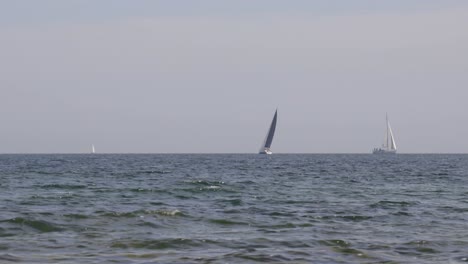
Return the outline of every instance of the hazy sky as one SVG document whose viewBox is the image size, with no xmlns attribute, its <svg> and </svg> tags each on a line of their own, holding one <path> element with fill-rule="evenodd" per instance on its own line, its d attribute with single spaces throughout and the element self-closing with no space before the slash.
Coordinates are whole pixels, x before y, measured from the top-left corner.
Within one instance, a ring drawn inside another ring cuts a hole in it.
<svg viewBox="0 0 468 264">
<path fill-rule="evenodd" d="M 272 148 L 274 152 L 347 153 L 366 153 L 381 144 L 385 129 L 385 112 L 389 113 L 399 151 L 406 153 L 447 152 L 468 153 L 468 1 L 434 0 L 340 0 L 292 0 L 199 0 L 195 1 L 45 0 L 0 0 L 0 153 L 88 153 L 93 142 L 98 152 L 144 152 L 157 153 L 178 152 L 253 153 L 257 151 L 264 138 L 275 109 L 279 107 L 277 132 Z"/>
</svg>

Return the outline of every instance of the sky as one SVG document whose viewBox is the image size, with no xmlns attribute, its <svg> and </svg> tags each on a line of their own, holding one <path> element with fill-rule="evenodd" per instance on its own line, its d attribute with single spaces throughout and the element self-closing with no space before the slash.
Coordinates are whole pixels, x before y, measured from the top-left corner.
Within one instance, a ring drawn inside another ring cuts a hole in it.
<svg viewBox="0 0 468 264">
<path fill-rule="evenodd" d="M 99 153 L 256 153 L 262 143 L 276 108 L 278 108 L 278 124 L 272 148 L 275 153 L 368 153 L 382 143 L 385 130 L 385 114 L 388 113 L 400 153 L 468 153 L 468 29 L 468 2 L 464 0 L 398 0 L 386 1 L 364 0 L 297 0 L 293 1 L 267 0 L 132 1 L 112 0 L 93 1 L 89 0 L 0 0 L 0 153 L 88 153 L 93 143 Z"/>
</svg>

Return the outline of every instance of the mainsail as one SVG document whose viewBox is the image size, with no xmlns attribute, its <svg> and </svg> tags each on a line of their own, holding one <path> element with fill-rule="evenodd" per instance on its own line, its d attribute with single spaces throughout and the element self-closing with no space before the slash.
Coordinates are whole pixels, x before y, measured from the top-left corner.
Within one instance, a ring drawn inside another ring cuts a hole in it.
<svg viewBox="0 0 468 264">
<path fill-rule="evenodd" d="M 276 110 L 272 121 L 266 137 L 265 140 L 260 149 L 260 153 L 263 154 L 271 154 L 270 148 L 272 144 L 273 138 L 275 133 L 277 120 L 277 110 Z"/>
<path fill-rule="evenodd" d="M 95 148 L 93 144 L 92 143 L 91 149 L 91 153 L 94 154 L 95 154 Z"/>
<path fill-rule="evenodd" d="M 271 124 L 270 127 L 266 140 L 264 148 L 270 148 L 272 143 L 274 134 L 275 132 L 277 120 L 277 111 L 276 111 Z"/>
</svg>

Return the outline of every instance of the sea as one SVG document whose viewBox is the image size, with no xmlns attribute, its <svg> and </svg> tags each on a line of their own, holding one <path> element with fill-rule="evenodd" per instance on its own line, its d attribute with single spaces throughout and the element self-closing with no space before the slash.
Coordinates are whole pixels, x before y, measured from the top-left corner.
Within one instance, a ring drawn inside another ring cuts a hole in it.
<svg viewBox="0 0 468 264">
<path fill-rule="evenodd" d="M 160 154 L 0 155 L 0 263 L 272 263 L 468 263 L 468 155 L 410 154 L 383 156 L 364 154 L 283 154 L 265 155 L 243 154 Z"/>
</svg>

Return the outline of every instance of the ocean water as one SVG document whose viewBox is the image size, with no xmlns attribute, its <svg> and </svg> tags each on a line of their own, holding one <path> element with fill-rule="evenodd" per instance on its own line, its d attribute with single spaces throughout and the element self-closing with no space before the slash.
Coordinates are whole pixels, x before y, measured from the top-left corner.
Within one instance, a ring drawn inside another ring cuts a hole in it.
<svg viewBox="0 0 468 264">
<path fill-rule="evenodd" d="M 385 157 L 370 155 L 230 155 L 226 154 L 214 155 L 0 155 L 0 263 L 468 263 L 468 155 L 401 155 Z"/>
</svg>

